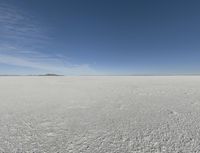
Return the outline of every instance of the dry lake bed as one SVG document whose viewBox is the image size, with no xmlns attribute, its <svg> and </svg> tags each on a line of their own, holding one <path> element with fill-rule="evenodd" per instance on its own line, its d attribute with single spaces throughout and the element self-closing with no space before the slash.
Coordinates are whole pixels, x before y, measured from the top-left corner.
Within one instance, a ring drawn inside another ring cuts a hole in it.
<svg viewBox="0 0 200 153">
<path fill-rule="evenodd" d="M 0 77 L 0 153 L 84 153 L 196 153 L 200 152 L 200 76 L 95 76 L 73 77 L 13 77 Z"/>
</svg>

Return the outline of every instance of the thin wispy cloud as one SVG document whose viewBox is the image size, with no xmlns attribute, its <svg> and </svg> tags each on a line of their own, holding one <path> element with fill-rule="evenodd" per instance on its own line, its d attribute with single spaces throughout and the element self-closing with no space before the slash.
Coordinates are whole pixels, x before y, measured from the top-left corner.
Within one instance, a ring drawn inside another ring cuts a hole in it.
<svg viewBox="0 0 200 153">
<path fill-rule="evenodd" d="M 75 75 L 96 73 L 89 65 L 83 64 L 77 65 L 69 62 L 67 57 L 63 55 L 47 55 L 40 51 L 45 49 L 45 46 L 48 46 L 49 42 L 53 41 L 51 37 L 48 34 L 48 30 L 45 30 L 41 24 L 37 22 L 37 21 L 33 16 L 29 15 L 17 8 L 4 3 L 5 4 L 0 4 L 0 64 L 5 64 L 22 67 L 27 67 L 45 71 L 46 72 L 52 72 L 57 73 Z"/>
<path fill-rule="evenodd" d="M 24 56 L 14 55 L 0 54 L 0 63 L 2 63 L 16 66 L 34 68 L 34 69 L 45 70 L 46 72 L 50 72 L 72 75 L 89 74 L 93 74 L 97 73 L 86 64 L 79 65 L 69 64 L 67 65 L 63 64 L 61 59 L 55 57 L 50 57 L 38 54 L 34 53 L 36 55 L 32 56 Z"/>
<path fill-rule="evenodd" d="M 22 44 L 21 40 L 22 41 L 26 41 L 22 43 L 24 44 L 29 43 L 37 43 L 41 42 L 43 43 L 49 39 L 50 39 L 44 31 L 39 23 L 36 22 L 33 16 L 28 15 L 27 16 L 25 12 L 20 11 L 20 9 L 6 4 L 1 4 L 0 7 L 0 22 L 1 28 L 0 32 L 1 34 L 0 38 L 1 42 L 7 42 L 14 41 L 11 43 L 17 43 Z"/>
</svg>

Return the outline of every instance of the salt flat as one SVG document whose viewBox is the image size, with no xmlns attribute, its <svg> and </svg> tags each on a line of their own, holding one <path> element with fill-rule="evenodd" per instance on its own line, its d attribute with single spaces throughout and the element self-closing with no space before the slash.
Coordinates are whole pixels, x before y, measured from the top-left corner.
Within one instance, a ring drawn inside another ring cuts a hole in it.
<svg viewBox="0 0 200 153">
<path fill-rule="evenodd" d="M 200 152 L 200 76 L 90 76 L 86 77 L 0 77 L 0 152 L 9 153 L 16 152 L 53 153 L 57 152 L 62 153 L 147 153 L 153 152 L 174 153 L 187 153 Z"/>
</svg>

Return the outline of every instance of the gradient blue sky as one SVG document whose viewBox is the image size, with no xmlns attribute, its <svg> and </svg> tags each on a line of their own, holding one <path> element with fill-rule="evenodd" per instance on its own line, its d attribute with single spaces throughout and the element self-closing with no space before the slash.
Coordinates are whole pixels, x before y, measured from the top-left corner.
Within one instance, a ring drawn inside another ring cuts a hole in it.
<svg viewBox="0 0 200 153">
<path fill-rule="evenodd" d="M 0 74 L 29 74 L 56 73 L 68 75 L 103 74 L 103 75 L 110 74 L 128 75 L 133 74 L 171 74 L 200 73 L 200 0 L 0 0 Z"/>
</svg>

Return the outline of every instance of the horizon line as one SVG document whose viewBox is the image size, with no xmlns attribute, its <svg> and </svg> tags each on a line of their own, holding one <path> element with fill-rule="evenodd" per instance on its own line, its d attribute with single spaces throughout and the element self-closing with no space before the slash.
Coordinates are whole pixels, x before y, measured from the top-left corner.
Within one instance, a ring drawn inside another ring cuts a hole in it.
<svg viewBox="0 0 200 153">
<path fill-rule="evenodd" d="M 79 75 L 70 75 L 58 74 L 49 73 L 45 74 L 0 74 L 0 76 L 200 76 L 200 73 L 196 73 L 190 74 L 186 73 L 180 74 L 169 74 L 171 73 L 165 74 L 123 74 L 119 75 L 121 74 L 117 75 L 118 74 L 114 75 L 110 74 L 94 75 L 87 74 Z"/>
</svg>

